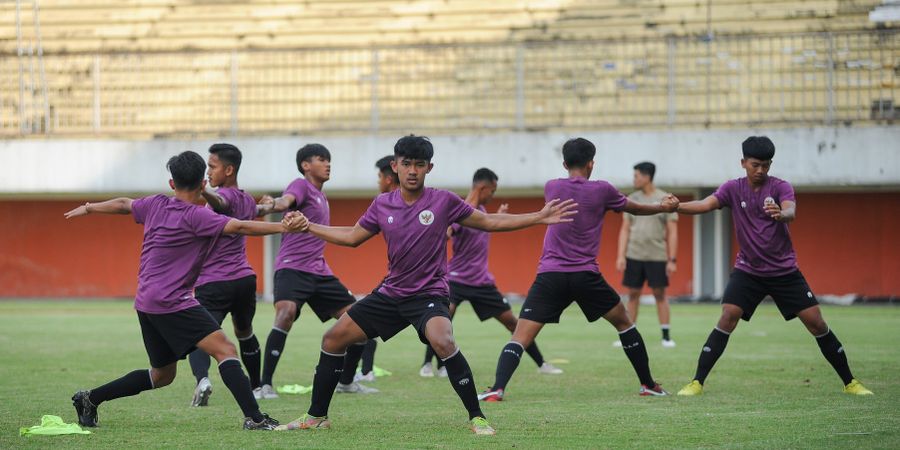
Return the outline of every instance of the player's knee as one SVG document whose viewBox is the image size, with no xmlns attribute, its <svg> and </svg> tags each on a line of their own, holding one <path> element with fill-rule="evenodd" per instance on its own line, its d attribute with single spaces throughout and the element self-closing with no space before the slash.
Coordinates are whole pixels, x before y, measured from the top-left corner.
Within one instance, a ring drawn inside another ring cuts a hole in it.
<svg viewBox="0 0 900 450">
<path fill-rule="evenodd" d="M 456 351 L 457 347 L 454 339 L 450 336 L 441 336 L 441 337 L 431 340 L 430 344 L 434 350 L 437 355 L 442 358 L 446 358 L 452 355 L 452 353 Z"/>
<path fill-rule="evenodd" d="M 806 324 L 806 325 L 811 334 L 815 336 L 820 336 L 828 333 L 829 329 L 828 325 L 822 320 L 818 321 Z"/>
<path fill-rule="evenodd" d="M 284 331 L 289 331 L 296 317 L 296 306 L 291 302 L 280 302 L 276 304 L 275 326 Z"/>
<path fill-rule="evenodd" d="M 226 341 L 218 345 L 211 356 L 219 362 L 229 358 L 237 358 L 237 350 L 235 346 L 231 341 L 225 340 Z"/>
<path fill-rule="evenodd" d="M 174 381 L 176 374 L 176 370 L 173 366 L 171 369 L 167 368 L 157 369 L 155 368 L 150 370 L 151 376 L 151 380 L 153 384 L 154 388 L 159 388 L 164 387 L 170 384 Z"/>
<path fill-rule="evenodd" d="M 322 349 L 329 352 L 339 353 L 345 351 L 349 345 L 346 334 L 332 326 L 323 336 L 322 341 Z"/>
</svg>

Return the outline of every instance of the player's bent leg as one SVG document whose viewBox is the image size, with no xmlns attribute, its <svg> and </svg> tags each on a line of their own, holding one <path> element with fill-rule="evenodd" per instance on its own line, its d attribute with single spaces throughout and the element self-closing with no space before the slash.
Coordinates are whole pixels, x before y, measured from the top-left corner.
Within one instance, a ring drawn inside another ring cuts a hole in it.
<svg viewBox="0 0 900 450">
<path fill-rule="evenodd" d="M 95 427 L 99 425 L 97 407 L 105 401 L 136 395 L 141 392 L 169 384 L 175 378 L 176 364 L 174 362 L 159 369 L 143 369 L 135 370 L 118 379 L 91 390 L 85 390 L 79 391 L 73 395 L 72 399 L 80 425 L 88 427 Z M 153 379 L 166 384 L 155 385 Z"/>
<path fill-rule="evenodd" d="M 744 313 L 743 309 L 733 304 L 722 304 L 722 313 L 716 327 L 711 332 L 701 351 L 693 380 L 678 392 L 678 396 L 694 396 L 703 394 L 703 386 L 708 375 L 725 350 L 730 336 Z"/>
<path fill-rule="evenodd" d="M 235 326 L 234 331 L 238 341 L 240 356 L 249 378 L 252 387 L 254 391 L 254 397 L 258 399 L 262 398 L 261 385 L 261 349 L 258 340 L 252 330 L 252 326 L 245 329 L 241 329 Z"/>
<path fill-rule="evenodd" d="M 822 316 L 820 308 L 816 305 L 800 311 L 797 316 L 814 336 L 823 355 L 841 379 L 844 385 L 843 392 L 854 395 L 873 395 L 872 391 L 864 387 L 859 381 L 855 379 L 850 369 L 848 359 L 842 344 L 828 326 Z"/>
<path fill-rule="evenodd" d="M 520 317 L 517 323 L 510 342 L 505 345 L 501 351 L 496 368 L 494 384 L 479 395 L 479 400 L 494 402 L 503 400 L 504 394 L 509 381 L 517 368 L 526 347 L 530 346 L 545 324 Z"/>
<path fill-rule="evenodd" d="M 366 394 L 379 392 L 377 389 L 366 386 L 354 381 L 356 368 L 361 360 L 365 347 L 366 340 L 348 345 L 345 351 L 344 363 L 336 390 L 339 393 L 362 393 Z M 332 313 L 332 318 L 339 319 L 345 315 L 352 305 L 352 304 L 343 307 Z"/>
<path fill-rule="evenodd" d="M 289 331 L 297 317 L 298 310 L 298 306 L 293 300 L 279 300 L 275 302 L 276 312 L 273 327 L 266 341 L 265 348 L 265 354 L 260 382 L 261 386 L 261 397 L 267 399 L 278 398 L 277 394 L 272 387 L 274 373 L 284 349 Z"/>
<path fill-rule="evenodd" d="M 643 339 L 622 303 L 619 303 L 603 316 L 618 332 L 623 349 L 638 377 L 641 385 L 638 395 L 645 396 L 664 396 L 669 394 L 653 379 L 649 366 L 649 359 Z"/>
<path fill-rule="evenodd" d="M 337 321 L 323 336 L 319 361 L 314 375 L 312 396 L 310 406 L 306 414 L 287 424 L 278 427 L 277 431 L 284 431 L 300 429 L 325 429 L 330 428 L 331 422 L 327 419 L 328 409 L 341 375 L 348 346 L 365 341 L 367 337 L 365 333 L 348 314 L 344 314 Z"/>
<path fill-rule="evenodd" d="M 477 434 L 493 434 L 493 430 L 484 418 L 484 415 L 480 408 L 474 379 L 469 364 L 455 342 L 452 331 L 452 324 L 449 318 L 441 316 L 433 316 L 426 322 L 424 335 L 439 358 L 444 362 L 448 375 L 448 379 L 468 412 L 473 431 Z"/>
<path fill-rule="evenodd" d="M 207 336 L 197 343 L 197 347 L 212 356 L 218 363 L 219 372 L 223 382 L 229 390 L 245 416 L 244 429 L 263 430 L 272 430 L 279 424 L 275 420 L 260 412 L 258 405 L 252 391 L 249 380 L 243 371 L 237 354 L 237 350 L 234 344 L 230 342 L 220 329 Z"/>
<path fill-rule="evenodd" d="M 562 370 L 545 361 L 542 354 L 537 346 L 536 342 L 533 341 L 531 345 L 527 346 L 525 350 L 533 360 L 538 367 L 538 372 L 542 374 L 550 374 L 555 375 L 564 373 Z M 495 317 L 495 318 L 505 326 L 510 332 L 514 332 L 518 321 L 512 311 L 513 310 L 507 310 Z"/>
</svg>

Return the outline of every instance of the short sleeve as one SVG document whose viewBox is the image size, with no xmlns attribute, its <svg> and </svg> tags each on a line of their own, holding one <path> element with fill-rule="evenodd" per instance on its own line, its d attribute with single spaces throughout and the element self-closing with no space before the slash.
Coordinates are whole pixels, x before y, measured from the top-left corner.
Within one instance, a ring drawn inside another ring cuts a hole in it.
<svg viewBox="0 0 900 450">
<path fill-rule="evenodd" d="M 448 199 L 447 204 L 447 215 L 449 223 L 456 223 L 467 218 L 473 214 L 475 210 L 472 206 L 467 203 L 460 197 L 452 192 L 446 191 Z"/>
<path fill-rule="evenodd" d="M 777 185 L 775 191 L 779 204 L 785 201 L 789 201 L 796 202 L 795 194 L 792 185 L 785 181 L 783 181 Z"/>
<path fill-rule="evenodd" d="M 131 206 L 133 218 L 137 224 L 144 224 L 151 209 L 154 201 L 160 197 L 166 197 L 160 194 L 141 198 L 133 201 Z"/>
<path fill-rule="evenodd" d="M 712 195 L 718 200 L 720 207 L 732 207 L 731 200 L 732 193 L 735 181 L 733 180 L 729 180 L 720 186 Z"/>
<path fill-rule="evenodd" d="M 363 228 L 374 234 L 380 233 L 381 229 L 378 220 L 378 206 L 377 204 L 380 197 L 376 197 L 365 212 L 360 218 L 357 223 Z"/>
<path fill-rule="evenodd" d="M 283 192 L 283 196 L 289 194 L 295 196 L 295 204 L 298 208 L 305 201 L 308 194 L 308 187 L 305 179 L 300 178 L 296 180 L 287 186 Z"/>
<path fill-rule="evenodd" d="M 451 231 L 451 234 L 454 235 L 458 234 L 463 227 L 461 225 L 457 223 L 453 223 L 450 227 Z"/>
<path fill-rule="evenodd" d="M 217 194 L 223 198 L 227 202 L 227 206 L 226 210 L 221 213 L 228 216 L 234 217 L 236 211 L 238 206 L 238 202 L 240 201 L 237 189 L 227 188 L 222 188 L 217 190 Z"/>
<path fill-rule="evenodd" d="M 609 183 L 604 183 L 605 209 L 621 212 L 626 206 L 628 202 L 628 198 Z"/>
<path fill-rule="evenodd" d="M 208 208 L 202 207 L 196 207 L 190 217 L 190 225 L 195 235 L 202 237 L 214 237 L 220 235 L 228 222 L 233 219 L 226 216 L 218 214 Z"/>
</svg>

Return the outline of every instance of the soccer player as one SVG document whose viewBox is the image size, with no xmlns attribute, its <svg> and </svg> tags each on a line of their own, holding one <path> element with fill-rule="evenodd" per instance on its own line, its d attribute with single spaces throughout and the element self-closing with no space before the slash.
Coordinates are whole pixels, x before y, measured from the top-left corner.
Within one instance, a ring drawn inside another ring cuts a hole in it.
<svg viewBox="0 0 900 450">
<path fill-rule="evenodd" d="M 252 324 L 256 308 L 256 276 L 247 259 L 246 252 L 246 237 L 242 235 L 226 235 L 215 242 L 202 268 L 194 290 L 197 301 L 210 312 L 220 326 L 230 312 L 241 354 L 241 358 L 247 371 L 254 396 L 258 397 L 260 382 L 260 347 L 257 339 L 253 333 Z M 211 145 L 207 165 L 208 186 L 200 192 L 210 208 L 220 214 L 242 220 L 253 220 L 256 216 L 256 201 L 251 195 L 238 188 L 237 177 L 243 156 L 236 146 L 225 143 Z M 198 348 L 189 355 L 190 366 L 197 381 L 191 406 L 206 406 L 213 389 L 208 376 L 210 364 L 209 356 Z"/>
<path fill-rule="evenodd" d="M 655 396 L 668 395 L 651 376 L 647 352 L 641 336 L 627 313 L 619 295 L 607 283 L 599 271 L 597 260 L 604 215 L 610 210 L 638 215 L 649 215 L 674 211 L 678 203 L 678 199 L 670 194 L 655 204 L 640 204 L 628 199 L 606 181 L 589 181 L 594 167 L 595 146 L 585 138 L 575 138 L 564 143 L 562 154 L 569 177 L 548 181 L 545 186 L 545 198 L 572 198 L 581 206 L 573 222 L 547 228 L 536 278 L 527 295 L 511 340 L 502 350 L 497 365 L 494 385 L 478 396 L 482 401 L 502 401 L 508 383 L 519 364 L 522 353 L 530 346 L 545 324 L 558 323 L 562 312 L 574 301 L 578 304 L 589 322 L 593 322 L 603 317 L 617 330 L 625 352 L 641 383 L 639 394 L 643 396 Z"/>
<path fill-rule="evenodd" d="M 262 399 L 270 399 L 279 397 L 273 388 L 273 376 L 293 323 L 299 318 L 302 306 L 307 303 L 322 322 L 339 318 L 357 300 L 333 273 L 324 258 L 325 243 L 313 236 L 305 234 L 284 234 L 276 260 L 274 282 L 274 290 L 276 314 L 273 327 L 267 339 L 259 395 Z M 307 144 L 296 152 L 297 167 L 302 176 L 292 181 L 279 198 L 264 197 L 258 208 L 258 214 L 263 215 L 288 211 L 299 211 L 310 220 L 327 225 L 331 219 L 328 200 L 322 190 L 324 183 L 330 179 L 331 155 L 328 149 L 320 144 Z M 337 388 L 340 393 L 377 393 L 377 389 L 363 385 L 353 380 L 364 347 L 362 343 L 351 347 L 348 351 L 347 361 L 348 367 Z"/>
<path fill-rule="evenodd" d="M 210 251 L 224 235 L 263 235 L 298 231 L 301 225 L 287 217 L 280 224 L 239 220 L 218 214 L 197 204 L 201 202 L 206 164 L 201 156 L 190 150 L 169 159 L 167 167 L 172 177 L 168 184 L 174 191 L 173 198 L 160 194 L 139 199 L 118 198 L 95 204 L 87 203 L 66 213 L 66 219 L 95 213 L 114 214 L 132 214 L 136 222 L 145 225 L 135 306 L 151 368 L 135 370 L 118 379 L 91 390 L 77 392 L 72 398 L 81 425 L 91 427 L 98 426 L 98 406 L 109 400 L 136 395 L 140 392 L 169 385 L 175 379 L 177 362 L 197 348 L 217 359 L 222 380 L 231 392 L 245 416 L 243 428 L 253 430 L 272 430 L 279 423 L 260 412 L 248 379 L 241 368 L 235 346 L 228 340 L 211 314 L 197 302 L 192 292 L 199 274 Z"/>
<path fill-rule="evenodd" d="M 329 428 L 328 409 L 343 366 L 344 352 L 352 344 L 380 336 L 385 341 L 410 325 L 414 326 L 422 342 L 431 346 L 445 363 L 452 386 L 468 411 L 472 431 L 479 435 L 494 434 L 494 430 L 484 417 L 479 405 L 473 377 L 468 363 L 454 341 L 448 307 L 446 235 L 448 227 L 455 223 L 488 231 L 510 231 L 541 223 L 550 224 L 568 221 L 575 205 L 572 201 L 550 200 L 540 212 L 519 215 L 499 214 L 486 214 L 473 208 L 452 192 L 425 187 L 425 177 L 432 169 L 433 146 L 426 137 L 410 135 L 399 139 L 395 145 L 393 168 L 401 180 L 401 190 L 379 195 L 353 227 L 331 227 L 309 221 L 308 230 L 311 235 L 335 244 L 356 247 L 380 232 L 384 234 L 387 245 L 390 271 L 380 288 L 355 304 L 323 337 L 320 359 L 315 371 L 311 404 L 307 414 L 278 430 Z"/>
<path fill-rule="evenodd" d="M 665 289 L 669 283 L 668 277 L 676 271 L 677 237 L 677 213 L 671 213 L 648 216 L 637 216 L 626 213 L 623 218 L 619 236 L 616 266 L 617 270 L 624 273 L 622 284 L 630 289 L 627 309 L 633 321 L 637 322 L 641 291 L 645 283 L 649 286 L 656 301 L 658 318 L 662 332 L 662 346 L 667 348 L 676 347 L 670 335 L 670 307 L 665 294 Z M 662 201 L 669 193 L 656 188 L 653 182 L 656 168 L 652 162 L 642 162 L 634 166 L 633 186 L 638 189 L 627 197 L 635 203 L 654 203 Z M 620 347 L 622 341 L 616 341 L 613 345 Z"/>
<path fill-rule="evenodd" d="M 730 336 L 741 319 L 749 321 L 758 305 L 767 296 L 771 296 L 785 320 L 798 318 L 815 338 L 822 353 L 843 381 L 845 393 L 856 395 L 873 395 L 852 375 L 844 348 L 824 320 L 815 297 L 798 267 L 788 225 L 795 219 L 797 206 L 792 186 L 786 181 L 768 175 L 775 152 L 775 146 L 769 138 L 764 136 L 751 136 L 743 142 L 741 164 L 746 173 L 746 177 L 728 180 L 706 199 L 680 204 L 678 211 L 685 214 L 701 214 L 725 207 L 730 208 L 740 250 L 722 299 L 722 313 L 701 351 L 694 379 L 677 394 L 688 396 L 701 395 L 707 377 L 718 359 L 724 351 Z"/>
<path fill-rule="evenodd" d="M 448 263 L 450 299 L 449 313 L 452 319 L 459 304 L 465 301 L 469 301 L 481 322 L 494 317 L 511 332 L 515 329 L 517 321 L 507 301 L 496 287 L 495 280 L 488 267 L 489 233 L 476 229 L 453 224 L 448 230 L 448 234 L 453 240 L 453 255 Z M 491 169 L 481 168 L 476 171 L 473 176 L 472 186 L 465 200 L 468 204 L 486 214 L 485 205 L 492 200 L 498 185 L 498 177 Z M 561 374 L 562 370 L 545 361 L 535 342 L 525 350 L 538 366 L 538 372 L 544 374 Z M 421 377 L 434 377 L 432 360 L 435 355 L 431 347 L 426 346 L 425 361 L 420 371 Z M 508 210 L 508 204 L 503 204 L 499 207 L 498 214 L 505 214 Z M 446 376 L 446 368 L 440 365 L 438 373 L 442 376 Z"/>
<path fill-rule="evenodd" d="M 391 163 L 394 159 L 394 155 L 386 155 L 378 160 L 375 165 L 377 172 L 379 193 L 384 193 L 391 192 L 399 188 L 399 177 L 391 167 Z M 376 379 L 374 371 L 374 354 L 377 348 L 377 339 L 367 339 L 361 359 L 361 368 L 358 374 L 353 378 L 358 381 L 374 382 Z"/>
</svg>

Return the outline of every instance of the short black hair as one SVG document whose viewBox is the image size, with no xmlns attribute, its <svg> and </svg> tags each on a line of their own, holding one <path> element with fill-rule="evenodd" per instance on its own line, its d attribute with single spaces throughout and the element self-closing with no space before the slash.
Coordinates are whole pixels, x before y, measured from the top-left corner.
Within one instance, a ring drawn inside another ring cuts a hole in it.
<svg viewBox="0 0 900 450">
<path fill-rule="evenodd" d="M 485 182 L 492 183 L 498 181 L 498 176 L 491 170 L 487 168 L 480 168 L 474 173 L 473 178 L 473 184 L 480 182 Z"/>
<path fill-rule="evenodd" d="M 384 176 L 388 176 L 392 177 L 395 184 L 399 184 L 399 175 L 391 168 L 391 162 L 396 158 L 392 155 L 388 155 L 381 158 L 376 162 L 375 166 Z"/>
<path fill-rule="evenodd" d="M 422 160 L 430 162 L 434 154 L 433 145 L 427 137 L 412 135 L 401 137 L 394 146 L 394 154 L 395 158 L 405 158 L 417 160 Z"/>
<path fill-rule="evenodd" d="M 226 143 L 217 143 L 210 146 L 208 150 L 210 154 L 214 154 L 226 165 L 230 165 L 234 167 L 236 173 L 239 171 L 242 160 L 242 153 L 236 146 Z"/>
<path fill-rule="evenodd" d="M 763 161 L 773 159 L 775 152 L 775 147 L 773 142 L 766 136 L 750 136 L 742 144 L 743 158 L 755 158 Z"/>
<path fill-rule="evenodd" d="M 653 181 L 655 174 L 656 170 L 656 166 L 651 162 L 645 161 L 637 164 L 632 168 L 644 175 L 649 176 L 651 182 Z"/>
<path fill-rule="evenodd" d="M 193 190 L 200 187 L 204 178 L 206 169 L 206 162 L 200 155 L 192 151 L 186 151 L 170 158 L 166 166 L 171 175 L 177 189 L 188 190 Z"/>
<path fill-rule="evenodd" d="M 311 143 L 306 145 L 305 145 L 298 150 L 296 156 L 296 161 L 297 167 L 301 174 L 305 174 L 301 163 L 309 161 L 313 158 L 318 156 L 327 161 L 331 161 L 331 155 L 328 149 L 323 145 L 316 143 Z"/>
<path fill-rule="evenodd" d="M 572 168 L 576 168 L 585 167 L 594 157 L 596 153 L 596 149 L 593 143 L 583 138 L 574 138 L 567 141 L 563 146 L 562 150 L 564 161 L 567 167 Z"/>
</svg>

